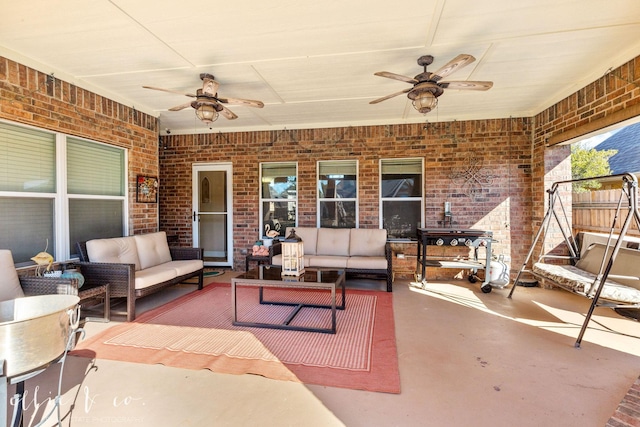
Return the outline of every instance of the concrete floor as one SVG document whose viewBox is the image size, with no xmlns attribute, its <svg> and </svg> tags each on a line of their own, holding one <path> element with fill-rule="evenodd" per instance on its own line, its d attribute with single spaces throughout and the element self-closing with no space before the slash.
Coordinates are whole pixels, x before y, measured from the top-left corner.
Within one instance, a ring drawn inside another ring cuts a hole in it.
<svg viewBox="0 0 640 427">
<path fill-rule="evenodd" d="M 395 280 L 393 293 L 397 344 L 402 392 L 395 395 L 277 381 L 253 375 L 240 376 L 130 363 L 69 357 L 64 371 L 61 404 L 64 426 L 300 426 L 581 426 L 604 426 L 640 373 L 640 323 L 619 316 L 610 309 L 598 308 L 580 349 L 573 346 L 589 301 L 560 290 L 518 287 L 512 299 L 507 298 L 508 289 L 496 289 L 484 295 L 477 285 L 464 280 L 429 282 L 426 290 L 415 288 L 408 280 Z M 29 416 L 35 413 L 36 423 L 52 405 L 60 369 L 58 363 L 27 382 L 26 410 Z M 180 285 L 138 301 L 138 314 L 193 290 L 192 285 Z M 86 323 L 85 332 L 90 336 L 124 319 L 115 315 L 110 324 Z M 348 281 L 350 287 L 383 289 L 382 281 Z M 234 272 L 210 280 L 219 282 L 228 281 Z M 24 425 L 34 425 L 33 419 L 27 418 Z"/>
</svg>

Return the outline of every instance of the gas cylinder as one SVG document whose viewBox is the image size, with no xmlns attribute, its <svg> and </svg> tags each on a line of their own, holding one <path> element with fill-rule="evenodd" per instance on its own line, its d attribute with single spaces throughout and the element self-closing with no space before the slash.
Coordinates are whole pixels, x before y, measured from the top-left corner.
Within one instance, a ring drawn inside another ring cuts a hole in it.
<svg viewBox="0 0 640 427">
<path fill-rule="evenodd" d="M 505 261 L 504 255 L 499 255 L 497 259 L 492 260 L 490 263 L 489 272 L 488 270 L 490 284 L 495 287 L 502 288 L 506 286 L 510 282 L 509 271 L 509 267 Z"/>
</svg>

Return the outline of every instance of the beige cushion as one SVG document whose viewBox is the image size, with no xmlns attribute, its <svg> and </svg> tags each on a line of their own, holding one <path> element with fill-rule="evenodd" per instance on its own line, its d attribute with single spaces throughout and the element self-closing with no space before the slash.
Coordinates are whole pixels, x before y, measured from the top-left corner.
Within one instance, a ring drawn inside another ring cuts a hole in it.
<svg viewBox="0 0 640 427">
<path fill-rule="evenodd" d="M 379 256 L 385 257 L 385 248 L 387 236 L 387 229 L 351 229 L 349 254 L 352 256 L 362 256 L 364 257 Z"/>
<path fill-rule="evenodd" d="M 365 270 L 387 270 L 387 262 L 386 257 L 366 256 L 350 256 L 347 261 L 347 268 L 352 269 Z"/>
<path fill-rule="evenodd" d="M 0 301 L 12 300 L 13 299 L 23 297 L 24 293 L 19 281 L 12 256 L 11 250 L 0 250 Z"/>
<path fill-rule="evenodd" d="M 304 250 L 304 255 L 316 255 L 317 235 L 317 228 L 305 227 L 287 227 L 286 236 L 288 236 L 292 228 L 295 230 L 296 234 L 302 239 Z"/>
<path fill-rule="evenodd" d="M 316 255 L 346 256 L 349 256 L 349 247 L 350 229 L 319 228 L 318 233 L 316 251 Z"/>
<path fill-rule="evenodd" d="M 158 284 L 172 279 L 177 277 L 176 269 L 169 263 L 165 263 L 145 269 L 136 272 L 135 277 L 135 289 L 142 289 L 149 286 Z"/>
<path fill-rule="evenodd" d="M 177 277 L 194 272 L 203 268 L 203 260 L 178 260 L 176 261 L 171 261 L 168 265 L 175 269 Z"/>
<path fill-rule="evenodd" d="M 137 250 L 136 241 L 132 235 L 125 237 L 104 239 L 97 239 L 91 240 L 86 242 L 87 252 L 90 262 L 113 263 L 135 264 L 135 270 L 140 270 L 141 268 Z"/>
<path fill-rule="evenodd" d="M 278 255 L 274 255 L 271 259 L 271 265 L 277 265 L 278 267 L 282 266 L 282 256 L 283 255 L 279 254 Z M 313 259 L 314 255 L 310 255 L 308 256 L 306 255 L 302 258 L 304 258 L 304 266 L 307 267 L 316 267 L 311 264 L 311 260 Z"/>
<path fill-rule="evenodd" d="M 609 278 L 619 283 L 639 289 L 640 289 L 640 251 L 621 247 L 617 255 L 609 275 Z M 594 274 L 598 274 L 603 258 L 606 245 L 598 243 L 592 243 L 581 255 L 581 259 L 576 263 L 576 267 Z M 616 275 L 633 277 L 636 279 L 615 277 Z M 608 253 L 611 253 L 613 248 L 609 247 Z"/>
<path fill-rule="evenodd" d="M 282 256 L 283 255 L 279 254 L 278 255 L 274 255 L 272 258 L 271 265 L 278 266 L 282 266 Z M 309 256 L 305 255 L 304 254 L 303 260 L 304 258 L 304 267 L 311 267 L 310 263 L 312 258 L 315 256 L 311 255 Z"/>
<path fill-rule="evenodd" d="M 348 257 L 342 256 L 320 255 L 312 255 L 314 256 L 305 257 L 305 266 L 312 267 L 332 268 L 343 269 L 347 267 Z"/>
<path fill-rule="evenodd" d="M 271 265 L 280 266 L 282 265 L 282 255 L 280 254 L 276 254 L 278 255 L 274 255 L 271 260 Z M 307 258 L 305 256 L 305 262 L 307 262 Z"/>
<path fill-rule="evenodd" d="M 580 242 L 580 250 L 582 254 L 594 243 L 606 244 L 609 239 L 609 233 L 581 232 L 577 234 Z M 640 242 L 640 238 L 632 236 L 624 236 L 622 247 L 634 249 L 638 249 Z M 614 234 L 611 240 L 611 245 L 615 245 L 620 235 Z"/>
<path fill-rule="evenodd" d="M 162 231 L 162 232 L 151 233 L 133 236 L 136 241 L 139 259 L 141 268 L 144 269 L 172 261 L 166 237 L 166 232 Z"/>
</svg>

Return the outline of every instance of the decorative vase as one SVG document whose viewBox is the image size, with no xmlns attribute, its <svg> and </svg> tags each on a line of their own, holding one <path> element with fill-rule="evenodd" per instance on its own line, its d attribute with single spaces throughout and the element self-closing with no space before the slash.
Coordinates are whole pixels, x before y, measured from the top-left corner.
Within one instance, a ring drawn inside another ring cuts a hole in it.
<svg viewBox="0 0 640 427">
<path fill-rule="evenodd" d="M 68 269 L 63 272 L 61 276 L 63 278 L 74 278 L 78 279 L 78 288 L 82 287 L 85 281 L 84 277 L 80 272 L 75 269 Z"/>
</svg>

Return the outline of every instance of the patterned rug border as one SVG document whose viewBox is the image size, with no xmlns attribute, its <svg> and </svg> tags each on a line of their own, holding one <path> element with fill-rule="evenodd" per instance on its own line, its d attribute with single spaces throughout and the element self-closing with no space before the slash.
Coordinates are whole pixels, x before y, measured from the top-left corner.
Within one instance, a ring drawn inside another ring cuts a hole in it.
<svg viewBox="0 0 640 427">
<path fill-rule="evenodd" d="M 243 360 L 225 355 L 213 356 L 166 349 L 160 350 L 153 348 L 110 346 L 116 349 L 110 350 L 104 342 L 130 329 L 133 324 L 145 324 L 152 325 L 155 318 L 188 303 L 206 293 L 225 287 L 230 288 L 230 283 L 213 283 L 208 285 L 201 291 L 192 292 L 140 315 L 134 322 L 114 326 L 79 344 L 79 349 L 73 351 L 71 355 L 153 364 L 158 363 L 181 368 L 196 369 L 209 369 L 215 372 L 238 374 L 253 373 L 271 378 L 312 384 L 390 393 L 400 393 L 400 385 L 394 323 L 392 294 L 385 292 L 347 289 L 347 295 L 375 295 L 375 313 L 370 337 L 372 349 L 370 356 L 370 370 L 366 372 L 335 367 L 306 365 L 269 360 Z M 223 363 L 233 362 L 238 364 L 231 369 Z M 131 348 L 125 357 L 122 352 L 123 348 Z M 251 328 L 238 328 L 237 331 L 251 331 Z M 204 365 L 201 359 L 206 357 L 207 361 Z"/>
</svg>

